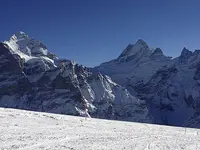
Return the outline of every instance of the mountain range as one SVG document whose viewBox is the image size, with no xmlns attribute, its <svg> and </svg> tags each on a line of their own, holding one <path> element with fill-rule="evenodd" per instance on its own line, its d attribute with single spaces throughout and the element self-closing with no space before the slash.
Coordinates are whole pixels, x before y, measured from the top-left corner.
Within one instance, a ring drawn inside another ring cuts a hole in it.
<svg viewBox="0 0 200 150">
<path fill-rule="evenodd" d="M 0 42 L 0 107 L 5 107 L 47 112 L 72 115 L 82 116 L 86 115 L 84 109 L 84 105 L 87 105 L 88 113 L 91 117 L 109 119 L 169 125 L 177 126 L 200 127 L 200 50 L 191 51 L 184 48 L 179 57 L 174 58 L 165 56 L 160 48 L 151 49 L 144 41 L 140 39 L 134 44 L 129 44 L 124 50 L 118 58 L 101 64 L 93 68 L 88 68 L 70 60 L 60 58 L 48 51 L 47 47 L 40 41 L 32 38 L 23 32 L 15 33 L 8 41 Z"/>
</svg>

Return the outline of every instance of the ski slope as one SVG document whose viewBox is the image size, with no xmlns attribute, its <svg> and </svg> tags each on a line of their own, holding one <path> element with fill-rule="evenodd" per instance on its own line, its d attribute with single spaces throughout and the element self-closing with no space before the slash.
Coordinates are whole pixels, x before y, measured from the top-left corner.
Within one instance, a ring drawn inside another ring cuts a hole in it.
<svg viewBox="0 0 200 150">
<path fill-rule="evenodd" d="M 177 150 L 189 149 L 191 150 L 200 149 L 200 130 L 196 129 L 183 128 L 154 125 L 137 123 L 114 121 L 96 119 L 70 116 L 61 115 L 44 113 L 12 109 L 0 108 L 0 150 L 69 150 L 98 150 L 108 149 L 119 150 L 123 149 L 142 150 L 166 150 L 170 149 Z"/>
</svg>

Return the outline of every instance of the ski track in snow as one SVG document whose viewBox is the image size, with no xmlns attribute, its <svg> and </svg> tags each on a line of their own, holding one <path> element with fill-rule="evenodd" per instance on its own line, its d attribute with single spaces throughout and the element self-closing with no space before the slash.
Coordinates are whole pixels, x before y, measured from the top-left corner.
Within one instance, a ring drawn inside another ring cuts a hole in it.
<svg viewBox="0 0 200 150">
<path fill-rule="evenodd" d="M 137 123 L 114 121 L 96 119 L 70 116 L 53 114 L 34 112 L 22 110 L 0 108 L 0 150 L 71 150 L 98 150 L 108 149 L 119 150 L 123 149 L 132 150 L 163 150 L 174 149 L 172 150 L 185 149 L 196 150 L 200 149 L 200 129 L 195 129 L 163 126 Z"/>
</svg>

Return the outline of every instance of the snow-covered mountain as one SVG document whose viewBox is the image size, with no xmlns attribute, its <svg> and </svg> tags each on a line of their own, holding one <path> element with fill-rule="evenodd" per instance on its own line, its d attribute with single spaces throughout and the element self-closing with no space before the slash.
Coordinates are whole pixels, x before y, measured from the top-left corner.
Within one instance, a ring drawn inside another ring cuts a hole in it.
<svg viewBox="0 0 200 150">
<path fill-rule="evenodd" d="M 184 48 L 179 57 L 175 58 L 165 56 L 160 48 L 150 49 L 148 45 L 141 39 L 134 44 L 128 45 L 119 57 L 94 68 L 88 68 L 77 64 L 73 61 L 59 58 L 54 54 L 48 51 L 47 47 L 40 41 L 32 38 L 22 32 L 14 34 L 8 41 L 0 42 L 0 106 L 49 112 L 85 116 L 84 105 L 87 105 L 91 117 L 101 118 L 134 121 L 155 123 L 169 125 L 181 126 L 200 127 L 200 50 L 191 51 Z"/>
<path fill-rule="evenodd" d="M 54 54 L 48 51 L 46 46 L 41 42 L 30 37 L 23 32 L 20 32 L 15 34 L 7 41 L 0 43 L 0 100 L 0 107 L 7 107 L 32 110 L 57 113 L 75 115 L 89 115 L 93 117 L 110 119 L 125 120 L 143 122 L 152 122 L 151 118 L 148 112 L 145 101 L 140 100 L 130 94 L 125 88 L 114 82 L 112 80 L 109 76 L 91 72 L 88 68 L 77 64 L 73 61 L 59 58 Z M 85 114 L 84 105 L 87 105 L 89 114 Z"/>
<path fill-rule="evenodd" d="M 173 59 L 170 57 L 165 56 L 160 48 L 158 48 L 151 50 L 147 44 L 143 40 L 139 39 L 134 45 L 128 45 L 127 47 L 118 58 L 102 64 L 98 66 L 93 69 L 94 72 L 100 72 L 104 74 L 109 75 L 113 80 L 115 82 L 127 88 L 131 94 L 141 99 L 146 101 L 150 113 L 154 119 L 154 122 L 161 124 L 174 125 L 179 126 L 183 126 L 200 127 L 200 108 L 200 50 L 190 51 L 184 48 L 180 56 Z"/>
</svg>

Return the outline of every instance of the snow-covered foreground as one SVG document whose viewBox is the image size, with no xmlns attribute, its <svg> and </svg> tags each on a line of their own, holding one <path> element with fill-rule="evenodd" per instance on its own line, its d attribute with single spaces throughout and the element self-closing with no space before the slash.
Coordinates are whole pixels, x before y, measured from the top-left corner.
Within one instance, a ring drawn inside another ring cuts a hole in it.
<svg viewBox="0 0 200 150">
<path fill-rule="evenodd" d="M 34 112 L 21 110 L 0 108 L 0 150 L 14 150 L 18 149 L 23 150 L 45 150 L 49 149 L 56 150 L 74 150 L 78 149 L 82 150 L 111 149 L 117 150 L 126 149 L 143 149 L 147 150 L 150 149 L 154 150 L 173 149 L 188 149 L 192 150 L 196 149 L 200 149 L 200 130 L 196 129 L 183 128 L 171 127 L 155 125 L 136 123 L 115 121 L 103 120 L 88 118 L 77 117 L 44 113 Z"/>
</svg>

